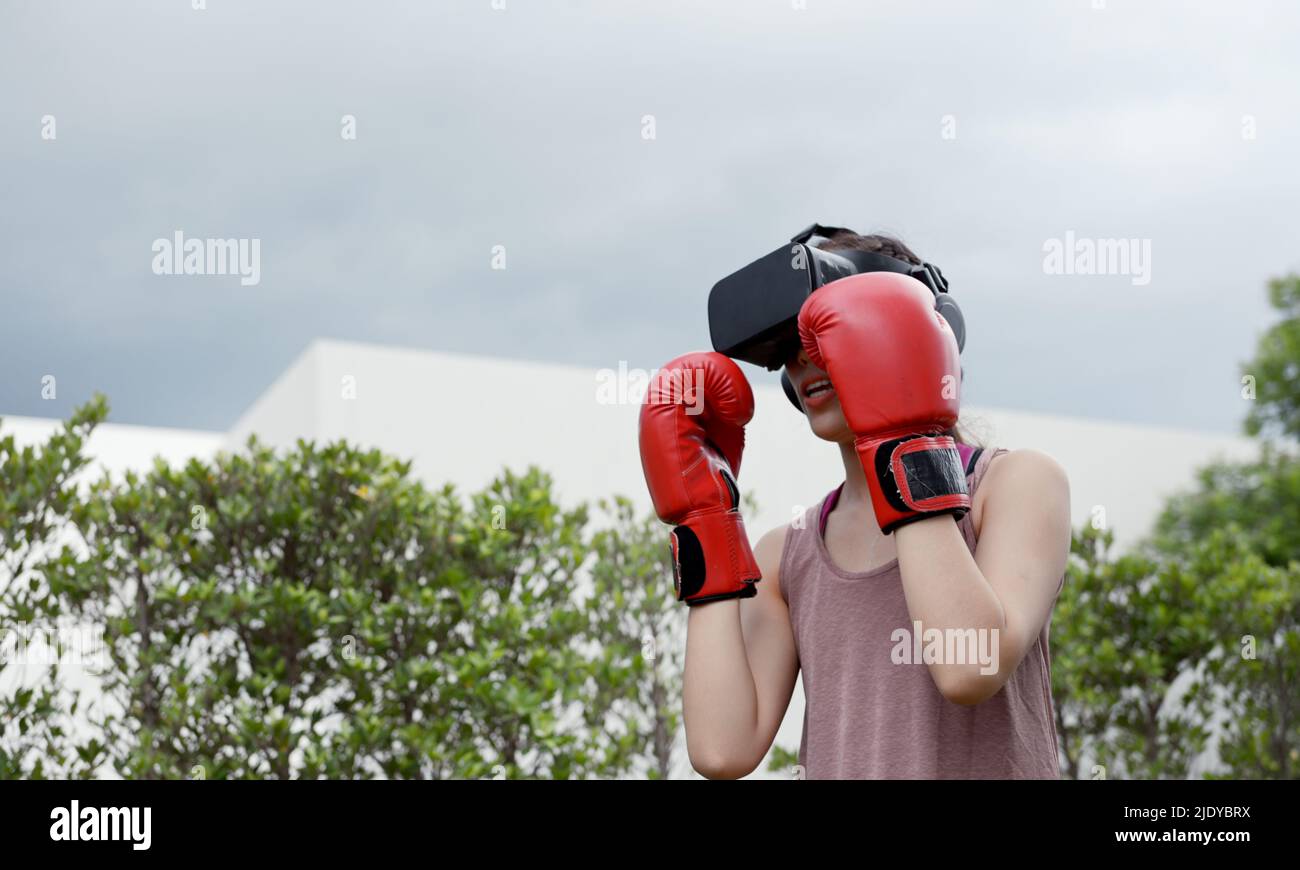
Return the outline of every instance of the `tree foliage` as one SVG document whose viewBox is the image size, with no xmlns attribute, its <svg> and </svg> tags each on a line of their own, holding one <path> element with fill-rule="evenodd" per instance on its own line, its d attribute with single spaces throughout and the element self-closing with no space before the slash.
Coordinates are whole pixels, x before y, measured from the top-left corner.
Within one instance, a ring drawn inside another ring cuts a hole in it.
<svg viewBox="0 0 1300 870">
<path fill-rule="evenodd" d="M 1132 554 L 1112 555 L 1110 535 L 1086 528 L 1076 533 L 1069 578 L 1055 613 L 1053 677 L 1065 775 L 1091 776 L 1086 760 L 1133 777 L 1295 778 L 1300 775 L 1300 463 L 1292 438 L 1300 434 L 1300 277 L 1292 275 L 1269 283 L 1270 302 L 1284 317 L 1261 338 L 1255 359 L 1244 367 L 1256 390 L 1245 430 L 1261 437 L 1259 458 L 1245 462 L 1211 461 L 1199 471 L 1193 489 L 1168 499 L 1150 540 Z M 1207 745 L 1215 762 L 1207 767 L 1197 757 Z"/>
<path fill-rule="evenodd" d="M 1269 281 L 1268 293 L 1270 304 L 1283 318 L 1260 338 L 1255 357 L 1242 367 L 1243 376 L 1255 388 L 1255 398 L 1245 422 L 1246 432 L 1253 436 L 1257 435 L 1300 438 L 1300 275 L 1292 274 Z"/>
<path fill-rule="evenodd" d="M 679 715 L 671 660 L 654 680 L 641 654 L 641 629 L 662 622 L 664 547 L 651 548 L 651 524 L 620 508 L 618 531 L 590 535 L 586 506 L 564 509 L 554 499 L 552 481 L 542 471 L 508 472 L 466 499 L 449 487 L 432 490 L 411 478 L 409 465 L 370 449 L 303 442 L 281 454 L 253 441 L 242 451 L 95 481 L 76 499 L 66 479 L 85 464 L 80 442 L 63 435 L 6 467 L 6 481 L 19 482 L 45 469 L 33 492 L 61 481 L 57 506 L 78 539 L 10 577 L 39 573 L 38 599 L 8 584 L 0 608 L 10 619 L 48 620 L 60 616 L 103 627 L 109 666 L 101 676 L 87 735 L 49 734 L 58 723 L 35 694 L 4 697 L 6 722 L 28 710 L 23 742 L 6 734 L 3 776 L 38 774 L 37 747 L 62 748 L 79 760 L 81 772 L 137 778 L 338 777 L 604 777 L 624 775 L 648 757 L 665 771 Z M 5 527 L 8 558 L 17 559 L 15 543 L 49 530 L 34 519 L 41 501 L 9 488 Z M 619 643 L 609 630 L 620 620 L 636 644 Z M 94 421 L 86 416 L 68 428 L 82 438 Z M 618 562 L 618 571 L 589 559 L 593 552 Z M 591 604 L 592 582 L 608 605 Z"/>
<path fill-rule="evenodd" d="M 599 505 L 615 521 L 593 535 L 593 592 L 589 604 L 596 635 L 609 653 L 607 667 L 598 674 L 600 720 L 592 723 L 611 734 L 619 752 L 634 761 L 636 770 L 651 778 L 664 779 L 674 775 L 681 718 L 681 693 L 685 648 L 685 611 L 675 599 L 665 527 L 652 516 L 640 518 L 627 498 L 616 497 Z"/>
<path fill-rule="evenodd" d="M 77 502 L 76 476 L 85 466 L 84 444 L 90 433 L 107 415 L 107 403 L 101 396 L 76 411 L 43 445 L 19 445 L 11 432 L 0 437 L 0 596 L 0 778 L 70 777 L 84 774 L 88 764 L 71 749 L 70 720 L 77 711 L 77 698 L 64 689 L 60 674 L 66 664 L 58 655 L 59 610 L 44 581 L 43 567 L 59 559 L 69 516 Z"/>
<path fill-rule="evenodd" d="M 1204 748 L 1206 732 L 1202 722 L 1183 707 L 1170 708 L 1166 702 L 1176 681 L 1215 645 L 1209 615 L 1203 610 L 1195 580 L 1177 571 L 1168 570 L 1138 555 L 1112 556 L 1113 534 L 1087 526 L 1075 534 L 1068 574 L 1053 617 L 1053 674 L 1058 736 L 1065 759 L 1065 776 L 1151 778 L 1185 775 L 1194 757 Z"/>
</svg>

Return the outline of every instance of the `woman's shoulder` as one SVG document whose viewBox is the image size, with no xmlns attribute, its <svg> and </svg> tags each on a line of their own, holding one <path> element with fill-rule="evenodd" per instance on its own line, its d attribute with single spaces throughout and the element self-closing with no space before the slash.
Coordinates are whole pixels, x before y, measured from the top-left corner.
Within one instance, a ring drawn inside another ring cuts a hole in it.
<svg viewBox="0 0 1300 870">
<path fill-rule="evenodd" d="M 1069 496 L 1069 483 L 1065 470 L 1056 459 L 1042 451 L 1028 448 L 1014 449 L 1000 449 L 986 448 L 984 452 L 987 456 L 982 468 L 977 469 L 977 485 L 971 510 L 977 533 L 982 525 L 984 507 L 992 501 L 1027 504 L 1048 501 L 1063 501 L 1068 504 Z"/>
<path fill-rule="evenodd" d="M 780 597 L 784 597 L 781 593 L 780 567 L 783 560 L 786 538 L 794 522 L 772 528 L 762 535 L 753 546 L 753 552 L 762 580 L 759 585 L 760 596 L 771 591 Z"/>
<path fill-rule="evenodd" d="M 995 481 L 1017 480 L 1023 483 L 1036 481 L 1048 485 L 1069 484 L 1064 469 L 1057 460 L 1045 452 L 1030 448 L 1011 449 L 999 448 L 989 448 L 984 451 L 988 456 L 982 475 L 985 487 L 999 486 L 1006 487 L 1007 483 L 995 484 Z"/>
<path fill-rule="evenodd" d="M 774 590 L 783 597 L 781 581 L 781 569 L 793 560 L 797 563 L 808 558 L 812 557 L 816 539 L 820 536 L 819 527 L 820 514 L 831 494 L 818 499 L 816 503 L 804 509 L 789 522 L 772 528 L 760 536 L 753 546 L 755 560 L 765 581 L 772 581 L 764 588 Z M 799 535 L 806 531 L 811 531 L 813 535 Z"/>
<path fill-rule="evenodd" d="M 828 507 L 828 500 L 838 497 L 839 487 L 821 496 L 810 506 L 800 508 L 791 521 L 771 528 L 760 536 L 754 546 L 755 558 L 763 556 L 780 560 L 792 533 L 808 529 L 817 529 L 820 524 L 822 512 Z M 829 502 L 833 507 L 834 501 Z"/>
<path fill-rule="evenodd" d="M 788 523 L 772 528 L 760 536 L 753 548 L 756 560 L 779 560 L 784 548 L 785 539 L 793 523 Z"/>
</svg>

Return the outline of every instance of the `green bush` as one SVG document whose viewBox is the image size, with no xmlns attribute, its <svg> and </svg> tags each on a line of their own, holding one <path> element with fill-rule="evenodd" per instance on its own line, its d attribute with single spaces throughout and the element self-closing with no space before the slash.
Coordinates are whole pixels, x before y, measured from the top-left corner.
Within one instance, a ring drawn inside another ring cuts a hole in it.
<svg viewBox="0 0 1300 870">
<path fill-rule="evenodd" d="M 80 417 L 41 450 L 6 454 L 6 564 L 10 567 L 0 610 L 8 624 L 69 618 L 104 627 L 108 660 L 86 736 L 62 729 L 75 707 L 27 690 L 0 697 L 7 723 L 0 775 L 38 776 L 67 756 L 54 775 L 119 775 L 132 778 L 339 777 L 612 777 L 638 769 L 666 772 L 680 695 L 646 666 L 634 624 L 635 645 L 610 640 L 618 620 L 661 621 L 653 609 L 665 607 L 662 545 L 651 558 L 649 518 L 639 522 L 621 506 L 619 533 L 589 534 L 587 508 L 563 509 L 555 502 L 550 478 L 537 469 L 505 474 L 466 500 L 449 487 L 431 491 L 410 477 L 409 464 L 347 445 L 303 443 L 282 454 L 251 441 L 245 451 L 95 482 L 76 500 L 66 477 L 86 464 L 78 449 L 101 409 Z M 28 539 L 50 535 L 61 515 L 78 540 L 40 558 Z M 611 573 L 603 561 L 594 570 L 597 598 L 580 591 L 592 585 L 592 549 L 609 559 L 620 553 L 627 575 Z M 58 698 L 58 673 L 51 670 L 42 684 Z M 58 494 L 37 522 L 43 491 Z"/>
</svg>

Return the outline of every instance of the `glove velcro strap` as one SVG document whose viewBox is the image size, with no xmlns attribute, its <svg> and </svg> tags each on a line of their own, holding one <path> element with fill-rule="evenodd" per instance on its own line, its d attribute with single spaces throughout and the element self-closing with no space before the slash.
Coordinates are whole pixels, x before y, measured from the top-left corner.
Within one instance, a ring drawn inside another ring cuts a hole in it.
<svg viewBox="0 0 1300 870">
<path fill-rule="evenodd" d="M 887 446 L 880 453 L 889 453 L 891 470 L 897 487 L 900 500 L 910 510 L 925 512 L 945 511 L 955 508 L 969 508 L 970 502 L 960 455 L 952 438 L 947 436 L 921 436 L 908 439 L 900 439 L 891 447 Z"/>
<path fill-rule="evenodd" d="M 724 599 L 753 597 L 757 591 L 754 585 L 761 576 L 752 554 L 740 513 L 736 511 L 719 511 L 696 515 L 673 529 L 670 544 L 677 598 L 691 605 Z"/>
<path fill-rule="evenodd" d="M 954 440 L 943 435 L 910 434 L 876 441 L 860 437 L 856 446 L 866 472 L 876 517 L 882 531 L 888 535 L 899 526 L 937 514 L 947 513 L 959 518 L 969 510 L 970 504 L 962 462 Z"/>
</svg>

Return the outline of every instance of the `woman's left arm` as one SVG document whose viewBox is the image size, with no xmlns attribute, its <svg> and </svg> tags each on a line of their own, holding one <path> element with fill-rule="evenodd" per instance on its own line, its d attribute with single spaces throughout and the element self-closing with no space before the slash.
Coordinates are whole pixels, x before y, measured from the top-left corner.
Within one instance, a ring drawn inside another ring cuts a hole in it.
<svg viewBox="0 0 1300 870">
<path fill-rule="evenodd" d="M 1016 450 L 990 463 L 977 495 L 982 504 L 977 548 L 973 557 L 951 515 L 942 515 L 907 524 L 895 531 L 901 573 L 909 612 L 924 632 L 937 628 L 945 639 L 955 639 L 964 651 L 972 640 L 993 654 L 984 660 L 928 662 L 932 678 L 942 694 L 951 702 L 969 705 L 987 700 L 1001 689 L 1035 641 L 1049 617 L 1066 567 L 1071 535 L 1068 480 L 1062 468 L 1050 456 L 1031 450 Z M 945 641 L 944 650 L 955 648 Z"/>
</svg>

